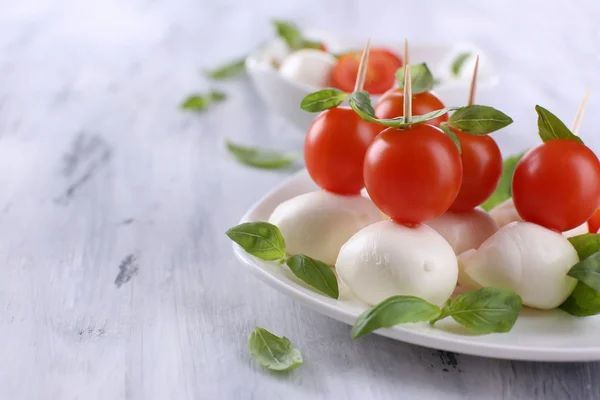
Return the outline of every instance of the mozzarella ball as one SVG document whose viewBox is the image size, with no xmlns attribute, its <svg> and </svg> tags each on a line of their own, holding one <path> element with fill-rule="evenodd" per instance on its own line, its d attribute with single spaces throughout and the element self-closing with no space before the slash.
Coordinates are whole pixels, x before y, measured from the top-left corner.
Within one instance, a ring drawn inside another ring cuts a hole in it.
<svg viewBox="0 0 600 400">
<path fill-rule="evenodd" d="M 288 79 L 306 84 L 315 87 L 324 87 L 329 85 L 329 79 L 331 72 L 338 60 L 332 55 L 316 49 L 303 49 L 294 52 L 287 56 L 283 61 L 279 70 L 282 75 Z"/>
<path fill-rule="evenodd" d="M 574 290 L 577 280 L 566 275 L 569 269 L 579 261 L 575 249 L 563 235 L 535 224 L 526 222 L 514 222 L 505 226 L 482 244 L 478 250 L 467 251 L 459 256 L 460 267 L 468 277 L 478 284 L 485 287 L 490 286 L 511 289 L 521 296 L 524 305 L 541 309 L 551 309 L 560 305 Z"/>
<path fill-rule="evenodd" d="M 509 199 L 498 205 L 489 212 L 490 216 L 493 218 L 500 228 L 512 222 L 519 221 L 523 221 L 515 208 L 513 199 L 509 197 Z M 563 236 L 570 237 L 588 233 L 588 223 L 584 222 L 583 224 L 568 231 L 563 232 Z"/>
<path fill-rule="evenodd" d="M 343 196 L 320 190 L 303 194 L 283 202 L 275 209 L 270 217 L 269 222 L 277 226 L 282 233 L 285 240 L 288 254 L 303 254 L 329 264 L 333 265 L 342 246 L 350 237 L 363 228 L 373 223 L 380 221 L 380 212 L 370 200 L 360 196 Z"/>
<path fill-rule="evenodd" d="M 413 295 L 424 299 L 434 304 L 441 305 L 449 298 L 456 286 L 458 271 L 457 260 L 452 248 L 442 236 L 426 225 L 411 228 L 389 221 L 382 221 L 369 226 L 355 234 L 341 249 L 335 265 L 340 278 L 358 298 L 372 306 L 394 295 Z"/>
</svg>

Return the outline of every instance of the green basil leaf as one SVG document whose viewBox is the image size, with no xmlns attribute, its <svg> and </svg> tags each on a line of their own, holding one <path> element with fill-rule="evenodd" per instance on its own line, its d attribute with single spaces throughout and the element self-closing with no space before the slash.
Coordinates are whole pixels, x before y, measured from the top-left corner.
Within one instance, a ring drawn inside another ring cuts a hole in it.
<svg viewBox="0 0 600 400">
<path fill-rule="evenodd" d="M 451 298 L 446 301 L 446 302 L 441 310 L 441 312 L 439 316 L 435 318 L 430 320 L 429 323 L 433 326 L 436 322 L 445 318 L 449 316 L 451 311 L 452 298 L 451 300 Z"/>
<path fill-rule="evenodd" d="M 483 135 L 488 134 L 512 124 L 513 120 L 505 114 L 500 111 L 488 106 L 474 105 L 459 108 L 450 116 L 447 124 L 451 127 L 459 130 L 462 132 L 473 135 Z"/>
<path fill-rule="evenodd" d="M 568 238 L 569 241 L 573 246 L 577 252 L 580 260 L 584 260 L 596 252 L 600 251 L 600 234 L 588 233 Z"/>
<path fill-rule="evenodd" d="M 538 125 L 539 135 L 543 142 L 555 139 L 567 139 L 576 141 L 580 143 L 583 143 L 581 139 L 572 133 L 562 121 L 548 110 L 536 104 L 535 109 L 538 115 Z"/>
<path fill-rule="evenodd" d="M 282 38 L 286 43 L 291 50 L 297 50 L 303 48 L 304 40 L 300 31 L 293 23 L 279 20 L 274 20 L 273 22 L 278 36 Z"/>
<path fill-rule="evenodd" d="M 455 132 L 454 132 L 444 123 L 442 123 L 440 127 L 444 133 L 446 133 L 454 143 L 456 146 L 460 154 L 461 153 L 462 155 L 462 147 L 459 139 Z"/>
<path fill-rule="evenodd" d="M 226 64 L 211 70 L 206 71 L 205 74 L 210 78 L 216 80 L 222 80 L 231 78 L 236 77 L 245 73 L 245 58 L 241 58 L 243 59 L 238 59 Z"/>
<path fill-rule="evenodd" d="M 454 76 L 458 77 L 465 61 L 472 57 L 472 54 L 468 52 L 463 52 L 465 53 L 460 53 L 454 60 L 452 63 L 451 67 L 451 71 Z"/>
<path fill-rule="evenodd" d="M 243 248 L 246 252 L 263 260 L 269 261 L 283 259 L 286 255 L 286 248 L 283 236 L 278 227 L 267 222 L 246 222 L 231 228 L 226 232 L 227 236 Z"/>
<path fill-rule="evenodd" d="M 303 363 L 302 355 L 295 345 L 291 341 L 285 337 L 279 337 L 260 327 L 256 327 L 249 337 L 248 342 L 248 347 L 251 354 L 258 360 L 261 365 L 270 370 L 277 371 L 288 371 L 296 368 Z"/>
<path fill-rule="evenodd" d="M 575 289 L 560 307 L 561 309 L 574 316 L 582 317 L 595 315 L 600 313 L 600 292 L 597 291 L 591 288 L 584 283 L 580 281 L 575 288 Z"/>
<path fill-rule="evenodd" d="M 411 296 L 393 296 L 360 314 L 352 328 L 351 335 L 353 339 L 363 336 L 378 329 L 383 328 L 391 327 L 398 324 L 428 321 L 437 318 L 441 312 L 439 307 L 417 297 Z"/>
<path fill-rule="evenodd" d="M 301 109 L 308 112 L 320 112 L 338 106 L 351 95 L 335 88 L 326 88 L 310 94 L 303 98 L 301 105 Z"/>
<path fill-rule="evenodd" d="M 581 260 L 570 269 L 567 275 L 572 277 L 585 284 L 595 290 L 600 292 L 600 251 L 592 254 Z"/>
<path fill-rule="evenodd" d="M 304 255 L 294 255 L 286 260 L 286 263 L 294 275 L 309 285 L 330 297 L 337 299 L 339 296 L 339 291 L 337 279 L 334 273 L 328 265 L 320 261 L 316 260 Z"/>
<path fill-rule="evenodd" d="M 421 93 L 432 90 L 435 82 L 433 76 L 431 72 L 425 63 L 420 63 L 422 64 L 410 65 L 411 85 L 413 95 Z M 404 88 L 404 67 L 397 70 L 396 75 L 400 90 Z"/>
<path fill-rule="evenodd" d="M 498 185 L 492 194 L 481 206 L 485 211 L 489 211 L 499 204 L 511 198 L 512 194 L 512 179 L 517 165 L 521 158 L 524 156 L 525 152 L 506 158 L 503 163 L 502 174 Z"/>
<path fill-rule="evenodd" d="M 226 141 L 226 146 L 229 151 L 240 163 L 257 168 L 270 169 L 284 168 L 292 164 L 295 160 L 299 158 L 299 154 L 285 153 L 281 153 L 271 149 L 265 149 L 248 147 L 235 144 L 229 141 Z"/>
<path fill-rule="evenodd" d="M 481 289 L 464 293 L 456 298 L 451 305 L 450 317 L 473 333 L 483 334 L 495 332 L 501 333 L 510 331 L 514 325 L 516 321 L 522 306 L 522 301 L 520 296 L 510 290 L 490 287 L 486 287 Z"/>
<path fill-rule="evenodd" d="M 181 107 L 183 109 L 199 111 L 203 111 L 212 105 L 221 101 L 225 100 L 226 96 L 223 92 L 213 91 L 206 94 L 198 94 L 190 96 L 182 102 Z"/>
<path fill-rule="evenodd" d="M 413 116 L 410 122 L 406 122 L 404 117 L 400 117 L 389 119 L 380 119 L 376 118 L 374 108 L 372 107 L 369 94 L 365 91 L 351 93 L 350 100 L 350 106 L 363 120 L 376 123 L 384 126 L 402 128 L 434 119 L 451 111 L 457 109 L 452 107 L 448 107 L 430 112 L 419 116 Z"/>
<path fill-rule="evenodd" d="M 304 39 L 303 38 L 302 47 L 302 48 L 311 49 L 315 49 L 319 50 L 324 48 L 324 47 L 323 43 L 319 41 L 315 41 Z"/>
</svg>

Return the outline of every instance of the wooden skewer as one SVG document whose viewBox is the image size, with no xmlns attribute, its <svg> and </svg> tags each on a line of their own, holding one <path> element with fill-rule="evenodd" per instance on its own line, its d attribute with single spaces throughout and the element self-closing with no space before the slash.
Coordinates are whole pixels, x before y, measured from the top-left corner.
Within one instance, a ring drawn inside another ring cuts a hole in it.
<svg viewBox="0 0 600 400">
<path fill-rule="evenodd" d="M 475 60 L 474 69 L 470 86 L 469 97 L 468 96 L 467 106 L 470 106 L 474 104 L 476 89 L 477 77 L 478 73 L 479 55 L 477 55 Z"/>
<path fill-rule="evenodd" d="M 405 39 L 404 44 L 404 86 L 403 91 L 404 105 L 404 118 L 406 122 L 412 122 L 412 88 L 410 70 L 408 43 L 407 39 Z"/>
<path fill-rule="evenodd" d="M 577 112 L 576 116 L 572 125 L 572 129 L 571 129 L 573 134 L 577 135 L 579 130 L 584 113 L 587 106 L 590 91 L 588 88 L 585 93 L 579 108 Z"/>
<path fill-rule="evenodd" d="M 365 80 L 367 71 L 368 62 L 370 47 L 370 43 L 371 39 L 369 38 L 363 50 L 356 79 L 355 83 L 354 92 L 363 90 Z"/>
</svg>

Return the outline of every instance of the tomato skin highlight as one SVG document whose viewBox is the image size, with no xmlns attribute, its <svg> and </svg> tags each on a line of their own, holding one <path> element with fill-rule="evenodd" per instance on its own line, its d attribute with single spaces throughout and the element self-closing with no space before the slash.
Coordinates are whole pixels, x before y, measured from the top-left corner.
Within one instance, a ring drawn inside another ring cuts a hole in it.
<svg viewBox="0 0 600 400">
<path fill-rule="evenodd" d="M 414 225 L 438 217 L 446 211 L 454 201 L 459 191 L 462 178 L 462 167 L 458 150 L 450 138 L 438 128 L 427 124 L 419 124 L 404 130 L 390 127 L 379 134 L 368 149 L 365 158 L 364 173 L 365 185 L 370 197 L 380 210 L 396 222 L 408 225 Z"/>
<path fill-rule="evenodd" d="M 461 155 L 462 171 L 463 171 L 461 187 L 457 197 L 449 210 L 456 212 L 465 212 L 471 210 L 487 200 L 497 187 L 502 173 L 502 156 L 499 147 L 493 138 L 487 135 L 478 136 L 466 134 L 457 130 L 451 129 L 457 136 L 461 144 L 462 151 Z"/>
<path fill-rule="evenodd" d="M 313 122 L 309 128 L 305 138 L 304 151 L 304 156 L 306 167 L 313 181 L 321 188 L 334 193 L 344 195 L 358 195 L 364 186 L 363 168 L 365 153 L 378 132 L 378 126 L 363 120 L 351 109 L 347 107 L 337 107 L 322 112 Z"/>
<path fill-rule="evenodd" d="M 596 155 L 584 145 L 573 140 L 561 139 L 554 139 L 546 142 L 530 150 L 518 163 L 513 177 L 512 186 L 513 198 L 517 212 L 525 220 L 559 232 L 563 232 L 574 228 L 589 220 L 600 205 L 600 163 Z"/>
<path fill-rule="evenodd" d="M 371 94 L 381 94 L 393 86 L 396 80 L 395 73 L 403 64 L 401 59 L 396 55 L 385 49 L 370 49 L 367 71 L 364 85 L 364 89 Z M 350 52 L 340 56 L 337 63 L 332 71 L 330 79 L 332 86 L 347 92 L 353 92 L 360 62 L 362 52 Z"/>
<path fill-rule="evenodd" d="M 590 233 L 597 233 L 600 229 L 600 208 L 596 210 L 592 216 L 588 221 L 588 229 Z"/>
<path fill-rule="evenodd" d="M 398 88 L 392 88 L 383 94 L 377 102 L 374 108 L 376 116 L 381 119 L 384 118 L 392 118 L 404 116 L 404 99 L 403 90 Z M 413 95 L 412 103 L 412 115 L 415 116 L 426 114 L 426 113 L 444 108 L 445 106 L 435 93 L 429 91 Z M 426 122 L 427 124 L 439 127 L 444 122 L 448 121 L 448 113 Z"/>
</svg>

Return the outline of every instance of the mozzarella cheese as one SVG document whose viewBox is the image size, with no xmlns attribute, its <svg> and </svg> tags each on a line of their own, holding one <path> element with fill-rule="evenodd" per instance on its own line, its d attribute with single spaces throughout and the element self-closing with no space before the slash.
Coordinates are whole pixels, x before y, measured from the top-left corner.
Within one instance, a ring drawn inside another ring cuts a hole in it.
<svg viewBox="0 0 600 400">
<path fill-rule="evenodd" d="M 380 212 L 370 200 L 360 196 L 343 196 L 320 190 L 303 194 L 283 202 L 275 209 L 270 217 L 269 222 L 277 226 L 282 233 L 286 243 L 287 252 L 292 255 L 303 254 L 329 264 L 333 265 L 342 246 L 349 238 L 361 229 L 373 223 L 380 221 Z"/>
<path fill-rule="evenodd" d="M 329 85 L 329 80 L 331 72 L 338 60 L 332 55 L 316 49 L 302 49 L 292 53 L 285 58 L 282 63 L 279 70 L 282 75 L 288 79 L 310 85 L 314 87 L 324 87 Z"/>
<path fill-rule="evenodd" d="M 335 265 L 340 278 L 358 298 L 367 303 L 374 305 L 394 295 L 413 295 L 424 299 L 434 304 L 441 305 L 450 297 L 457 283 L 458 267 L 456 257 L 451 247 L 442 236 L 426 225 L 411 228 L 389 221 L 382 221 L 369 226 L 355 234 L 341 249 Z"/>
<path fill-rule="evenodd" d="M 519 221 L 523 221 L 515 208 L 513 198 L 508 199 L 491 210 L 490 209 L 489 215 L 493 218 L 500 228 L 512 222 Z M 589 230 L 587 221 L 583 223 L 583 224 L 568 231 L 563 232 L 563 236 L 570 237 L 588 233 Z"/>
<path fill-rule="evenodd" d="M 511 289 L 521 296 L 524 305 L 541 309 L 551 309 L 560 305 L 574 289 L 578 281 L 566 275 L 570 268 L 579 261 L 575 249 L 565 237 L 558 233 L 535 224 L 526 222 L 513 222 L 503 227 L 495 234 L 483 243 L 478 250 L 469 250 L 459 256 L 460 268 L 468 277 L 481 286 L 490 286 Z"/>
</svg>

